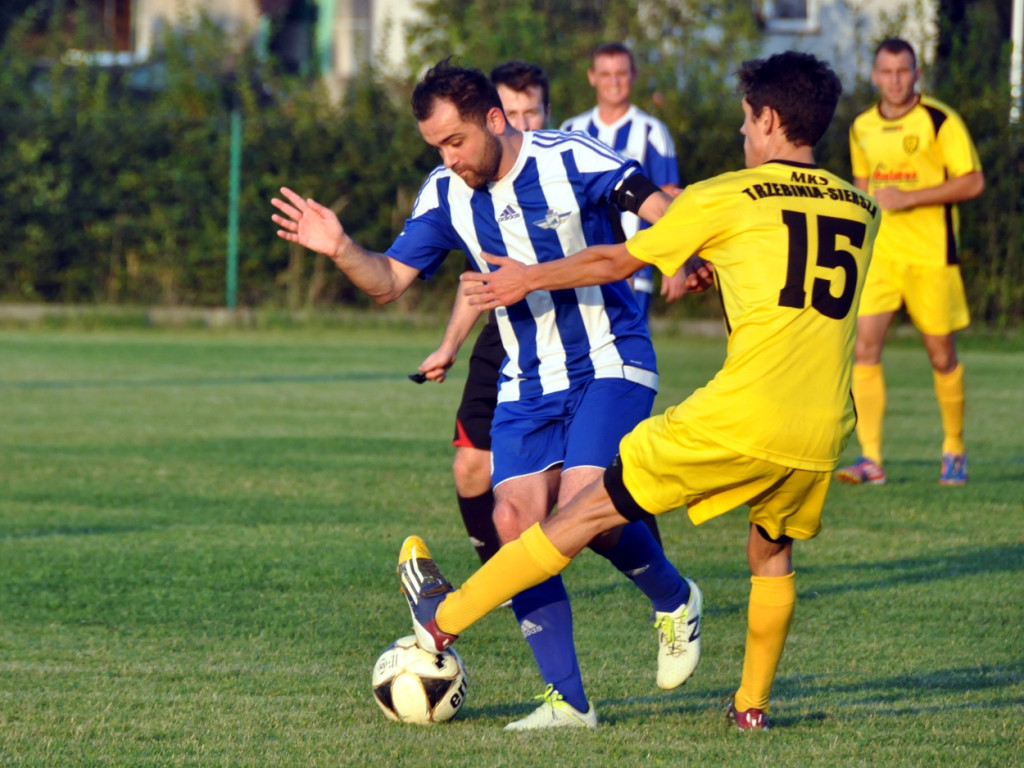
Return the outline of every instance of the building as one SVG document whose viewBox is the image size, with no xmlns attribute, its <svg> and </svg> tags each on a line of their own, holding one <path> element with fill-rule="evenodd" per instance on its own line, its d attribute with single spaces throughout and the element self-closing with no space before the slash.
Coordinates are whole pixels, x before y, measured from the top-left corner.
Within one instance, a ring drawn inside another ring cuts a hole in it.
<svg viewBox="0 0 1024 768">
<path fill-rule="evenodd" d="M 204 14 L 227 31 L 239 46 L 254 45 L 272 51 L 287 65 L 297 71 L 320 71 L 334 93 L 340 93 L 346 81 L 356 74 L 364 62 L 372 61 L 384 70 L 395 71 L 404 63 L 404 23 L 416 15 L 415 0 L 82 0 L 79 11 L 102 31 L 105 44 L 100 50 L 70 50 L 65 58 L 71 63 L 127 66 L 144 62 L 155 53 L 164 29 L 189 26 Z"/>
<path fill-rule="evenodd" d="M 335 94 L 340 94 L 346 82 L 370 60 L 383 71 L 398 71 L 404 63 L 404 25 L 419 15 L 416 0 L 83 0 L 83 6 L 104 28 L 109 50 L 70 53 L 89 63 L 139 63 L 151 56 L 165 27 L 191 24 L 202 11 L 223 27 L 242 45 L 253 44 L 272 51 L 296 71 L 319 71 Z M 790 49 L 805 51 L 830 61 L 847 84 L 868 72 L 873 43 L 888 30 L 896 29 L 917 48 L 923 63 L 930 61 L 934 47 L 936 4 L 935 0 L 752 0 L 751 10 L 764 32 L 764 54 Z"/>
<path fill-rule="evenodd" d="M 922 63 L 932 61 L 937 34 L 936 3 L 924 0 L 762 0 L 754 14 L 764 32 L 764 53 L 768 55 L 787 50 L 796 50 L 813 54 L 831 63 L 846 84 L 851 84 L 859 76 L 866 76 L 871 69 L 874 44 L 894 30 L 915 47 Z"/>
</svg>

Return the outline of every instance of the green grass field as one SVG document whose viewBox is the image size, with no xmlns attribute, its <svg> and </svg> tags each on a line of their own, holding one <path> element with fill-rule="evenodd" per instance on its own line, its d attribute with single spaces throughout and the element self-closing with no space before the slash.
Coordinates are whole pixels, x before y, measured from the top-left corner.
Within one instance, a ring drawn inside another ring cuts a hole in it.
<svg viewBox="0 0 1024 768">
<path fill-rule="evenodd" d="M 400 542 L 409 533 L 423 534 L 450 577 L 460 583 L 477 565 L 455 510 L 448 441 L 466 364 L 461 360 L 448 384 L 416 386 L 405 379 L 438 339 L 439 329 L 398 327 L 289 330 L 1 330 L 0 352 L 0 765 L 21 766 L 887 766 L 1024 766 L 1024 350 L 965 339 L 971 484 L 960 489 L 938 487 L 940 434 L 928 363 L 918 343 L 898 342 L 886 351 L 890 414 L 887 424 L 889 486 L 832 488 L 822 535 L 796 550 L 800 601 L 773 695 L 774 731 L 750 735 L 727 730 L 721 706 L 739 681 L 746 611 L 745 515 L 739 510 L 696 529 L 679 513 L 661 519 L 671 559 L 702 585 L 706 599 L 704 659 L 688 685 L 667 694 L 654 687 L 656 640 L 641 596 L 599 558 L 584 553 L 565 575 L 574 602 L 580 663 L 603 724 L 596 732 L 505 734 L 501 726 L 528 711 L 542 687 L 510 611 L 498 610 L 467 633 L 458 646 L 471 674 L 468 702 L 456 722 L 428 728 L 389 724 L 378 711 L 369 688 L 373 662 L 382 649 L 410 628 L 393 569 Z M 656 337 L 664 384 L 658 407 L 679 399 L 717 370 L 725 342 L 663 334 Z"/>
</svg>

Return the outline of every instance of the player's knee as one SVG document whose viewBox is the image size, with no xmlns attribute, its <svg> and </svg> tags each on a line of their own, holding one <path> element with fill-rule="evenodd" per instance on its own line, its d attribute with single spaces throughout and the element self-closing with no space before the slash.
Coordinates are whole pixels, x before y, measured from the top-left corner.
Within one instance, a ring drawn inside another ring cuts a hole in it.
<svg viewBox="0 0 1024 768">
<path fill-rule="evenodd" d="M 876 365 L 881 361 L 881 357 L 885 339 L 879 340 L 872 338 L 862 338 L 858 335 L 855 345 L 855 363 L 859 365 Z"/>
<path fill-rule="evenodd" d="M 855 362 L 860 365 L 875 365 L 880 362 L 891 318 L 882 315 L 859 319 L 855 344 Z"/>
<path fill-rule="evenodd" d="M 505 504 L 497 503 L 494 509 L 493 516 L 494 526 L 502 543 L 506 543 L 516 539 L 521 532 L 519 524 L 519 517 L 513 508 Z"/>
<path fill-rule="evenodd" d="M 499 501 L 494 507 L 493 519 L 496 530 L 502 543 L 507 543 L 518 538 L 521 533 L 536 521 L 512 504 Z"/>
<path fill-rule="evenodd" d="M 747 553 L 748 561 L 752 575 L 759 576 L 779 576 L 784 575 L 792 571 L 792 550 L 793 540 L 784 534 L 774 537 L 759 525 L 751 524 L 747 547 Z"/>
<path fill-rule="evenodd" d="M 458 495 L 465 497 L 475 497 L 487 492 L 491 486 L 490 463 L 490 453 L 485 451 L 457 449 L 453 462 L 453 475 Z"/>
<path fill-rule="evenodd" d="M 954 350 L 929 350 L 931 364 L 934 370 L 941 374 L 948 374 L 953 372 L 956 368 L 958 364 L 958 359 Z"/>
</svg>

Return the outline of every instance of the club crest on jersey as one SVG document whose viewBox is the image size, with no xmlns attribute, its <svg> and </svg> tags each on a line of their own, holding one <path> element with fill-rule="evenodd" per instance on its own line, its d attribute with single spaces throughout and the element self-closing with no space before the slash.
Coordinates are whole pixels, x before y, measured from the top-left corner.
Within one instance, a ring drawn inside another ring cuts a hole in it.
<svg viewBox="0 0 1024 768">
<path fill-rule="evenodd" d="M 506 205 L 497 219 L 498 223 L 501 223 L 520 218 L 520 213 L 511 205 Z"/>
<path fill-rule="evenodd" d="M 558 212 L 553 209 L 549 208 L 544 218 L 533 222 L 534 225 L 546 229 L 555 229 L 565 220 L 570 216 L 570 212 Z"/>
<path fill-rule="evenodd" d="M 918 149 L 919 143 L 919 137 L 915 135 L 908 135 L 903 138 L 903 150 L 909 155 L 914 153 Z"/>
</svg>

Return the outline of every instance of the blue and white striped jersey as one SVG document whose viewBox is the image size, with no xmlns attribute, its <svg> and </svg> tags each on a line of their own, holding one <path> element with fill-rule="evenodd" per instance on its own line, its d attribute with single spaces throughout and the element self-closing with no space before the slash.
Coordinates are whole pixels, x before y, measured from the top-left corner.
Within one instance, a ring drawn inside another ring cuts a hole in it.
<svg viewBox="0 0 1024 768">
<path fill-rule="evenodd" d="M 645 175 L 658 186 L 680 183 L 674 145 L 670 134 L 664 123 L 631 104 L 625 114 L 613 124 L 607 125 L 600 120 L 597 107 L 563 122 L 562 131 L 581 131 L 596 138 L 622 155 L 639 163 Z M 648 225 L 632 213 L 622 214 L 623 229 L 627 238 Z"/>
<path fill-rule="evenodd" d="M 470 189 L 458 176 L 442 166 L 433 171 L 423 185 L 403 231 L 387 251 L 389 257 L 420 270 L 422 277 L 433 275 L 451 249 L 462 249 L 477 270 L 486 273 L 493 268 L 480 257 L 481 252 L 507 256 L 529 265 L 572 255 L 589 245 L 613 242 L 607 210 L 607 196 L 623 179 L 639 171 L 637 164 L 622 158 L 600 142 L 583 135 L 547 130 L 525 133 L 521 150 L 512 171 L 483 191 Z M 502 370 L 499 403 L 565 390 L 589 378 L 623 378 L 657 389 L 656 360 L 647 328 L 626 281 L 606 285 L 554 291 L 534 291 L 515 305 L 495 310 L 507 359 Z"/>
</svg>

